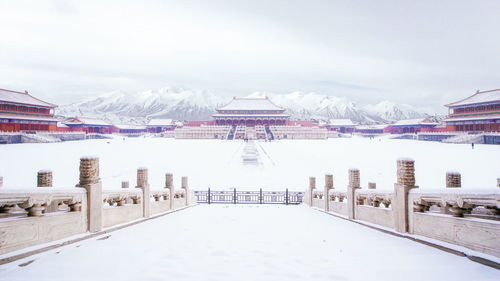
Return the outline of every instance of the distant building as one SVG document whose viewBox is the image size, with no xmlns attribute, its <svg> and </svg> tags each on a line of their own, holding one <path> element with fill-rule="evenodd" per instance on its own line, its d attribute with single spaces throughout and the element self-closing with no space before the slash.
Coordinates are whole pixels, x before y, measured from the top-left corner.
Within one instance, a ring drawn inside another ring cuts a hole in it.
<svg viewBox="0 0 500 281">
<path fill-rule="evenodd" d="M 355 130 L 357 133 L 366 134 L 383 134 L 385 129 L 389 126 L 387 125 L 384 124 L 380 125 L 362 125 L 356 126 Z"/>
<path fill-rule="evenodd" d="M 285 109 L 274 104 L 267 98 L 235 98 L 226 105 L 215 110 L 218 112 L 212 115 L 215 120 L 215 125 L 244 125 L 249 126 L 262 125 L 266 126 L 273 125 L 286 125 L 290 115 L 284 113 Z"/>
<path fill-rule="evenodd" d="M 445 105 L 449 110 L 449 115 L 447 119 L 445 119 L 448 131 L 463 131 L 474 132 L 478 131 L 485 132 L 500 132 L 500 89 L 494 89 L 496 90 L 478 91 L 473 95 L 462 100 Z"/>
<path fill-rule="evenodd" d="M 330 119 L 326 125 L 325 126 L 328 130 L 333 131 L 337 131 L 341 133 L 352 133 L 354 130 L 356 126 L 350 119 Z"/>
<path fill-rule="evenodd" d="M 148 127 L 139 125 L 123 124 L 116 124 L 111 126 L 111 132 L 115 133 L 126 134 L 138 134 L 147 132 L 147 128 Z"/>
<path fill-rule="evenodd" d="M 432 128 L 438 125 L 438 123 L 432 122 L 427 118 L 420 118 L 416 119 L 409 119 L 397 121 L 397 122 L 387 127 L 384 131 L 385 132 L 389 132 L 393 134 L 416 133 L 420 132 L 423 129 L 428 128 Z"/>
<path fill-rule="evenodd" d="M 32 96 L 27 91 L 21 92 L 13 91 L 4 89 L 0 89 L 0 131 L 8 132 L 31 131 L 57 131 L 57 121 L 54 117 L 54 110 L 57 106 L 53 104 L 43 101 Z"/>
<path fill-rule="evenodd" d="M 112 131 L 112 124 L 102 120 L 96 118 L 84 117 L 75 117 L 71 118 L 64 123 L 66 125 L 73 131 L 82 131 L 87 133 L 91 133 L 110 134 Z"/>
<path fill-rule="evenodd" d="M 151 119 L 147 125 L 147 128 L 148 132 L 155 133 L 160 133 L 166 131 L 170 131 L 174 130 L 177 126 L 176 122 L 172 119 Z"/>
</svg>

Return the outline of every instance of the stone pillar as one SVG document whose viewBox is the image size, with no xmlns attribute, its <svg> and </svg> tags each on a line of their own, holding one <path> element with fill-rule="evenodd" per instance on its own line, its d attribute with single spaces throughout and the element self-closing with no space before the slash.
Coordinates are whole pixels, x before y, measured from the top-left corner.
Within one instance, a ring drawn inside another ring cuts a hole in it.
<svg viewBox="0 0 500 281">
<path fill-rule="evenodd" d="M 360 171 L 357 169 L 349 169 L 348 173 L 349 177 L 349 184 L 347 188 L 347 196 L 348 218 L 351 219 L 355 219 L 355 206 L 356 208 L 355 201 L 355 191 L 360 188 Z"/>
<path fill-rule="evenodd" d="M 37 187 L 52 187 L 53 180 L 52 171 L 48 170 L 39 170 L 37 174 Z"/>
<path fill-rule="evenodd" d="M 99 158 L 95 157 L 82 157 L 80 160 L 80 169 L 79 167 L 80 174 L 79 179 L 79 183 L 76 187 L 84 187 L 87 191 L 87 200 L 88 228 L 90 232 L 97 232 L 102 230 L 102 184 L 99 177 Z"/>
<path fill-rule="evenodd" d="M 323 198 L 324 198 L 324 209 L 327 213 L 329 210 L 329 190 L 332 189 L 333 189 L 333 175 L 331 174 L 326 174 L 325 177 L 325 182 Z"/>
<path fill-rule="evenodd" d="M 124 188 L 129 188 L 129 181 L 122 181 L 121 183 L 121 187 Z"/>
<path fill-rule="evenodd" d="M 168 172 L 165 176 L 165 188 L 168 188 L 170 192 L 170 209 L 173 210 L 175 205 L 174 206 L 174 202 L 175 192 L 173 182 L 173 174 L 169 173 Z"/>
<path fill-rule="evenodd" d="M 0 188 L 3 187 L 3 178 L 4 177 L 0 176 Z"/>
<path fill-rule="evenodd" d="M 316 187 L 316 179 L 315 177 L 311 177 L 309 178 L 309 182 L 308 195 L 307 193 L 308 198 L 306 203 L 310 205 L 312 208 L 313 204 L 313 192 Z"/>
<path fill-rule="evenodd" d="M 368 189 L 376 189 L 376 183 L 372 182 L 369 182 L 368 185 Z"/>
<path fill-rule="evenodd" d="M 450 172 L 450 171 L 446 173 L 446 187 L 449 188 L 460 188 L 461 186 L 461 174 L 457 172 Z"/>
<path fill-rule="evenodd" d="M 185 193 L 185 201 L 187 207 L 189 205 L 189 201 L 188 186 L 188 177 L 184 176 L 181 179 L 181 188 L 184 189 Z"/>
<path fill-rule="evenodd" d="M 497 187 L 499 187 L 500 189 L 500 177 L 498 178 L 497 179 Z M 2 177 L 0 177 L 0 188 L 2 185 Z"/>
<path fill-rule="evenodd" d="M 143 191 L 143 201 L 142 199 L 143 207 L 143 217 L 150 217 L 151 213 L 150 212 L 150 190 L 148 182 L 148 169 L 143 167 L 141 167 L 137 169 L 137 188 L 141 188 Z"/>
<path fill-rule="evenodd" d="M 411 188 L 418 188 L 415 184 L 415 177 L 414 160 L 407 158 L 402 158 L 397 160 L 397 182 L 394 186 L 394 198 L 392 204 L 391 203 L 394 217 L 395 230 L 399 232 L 404 233 L 408 232 L 409 222 L 408 213 L 411 207 L 408 201 L 408 194 Z"/>
</svg>

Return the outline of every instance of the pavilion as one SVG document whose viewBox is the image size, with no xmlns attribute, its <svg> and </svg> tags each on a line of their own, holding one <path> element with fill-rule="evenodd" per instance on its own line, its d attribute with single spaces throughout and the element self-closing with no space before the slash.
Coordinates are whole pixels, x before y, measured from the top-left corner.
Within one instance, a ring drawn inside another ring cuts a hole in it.
<svg viewBox="0 0 500 281">
<path fill-rule="evenodd" d="M 212 115 L 215 120 L 215 125 L 244 125 L 249 126 L 262 125 L 266 126 L 273 125 L 286 125 L 291 115 L 284 113 L 285 109 L 276 105 L 267 98 L 238 98 L 234 97 L 228 104 L 216 109 L 217 113 Z"/>
</svg>

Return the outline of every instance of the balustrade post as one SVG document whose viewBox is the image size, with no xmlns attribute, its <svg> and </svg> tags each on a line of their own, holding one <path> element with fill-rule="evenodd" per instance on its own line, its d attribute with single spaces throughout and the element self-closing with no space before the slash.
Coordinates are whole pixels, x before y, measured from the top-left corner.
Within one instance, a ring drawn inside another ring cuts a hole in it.
<svg viewBox="0 0 500 281">
<path fill-rule="evenodd" d="M 333 175 L 331 174 L 326 174 L 325 177 L 324 196 L 323 194 L 324 202 L 324 209 L 327 213 L 329 210 L 329 190 L 332 189 L 333 189 Z"/>
<path fill-rule="evenodd" d="M 123 188 L 129 188 L 129 181 L 122 181 L 121 186 Z"/>
<path fill-rule="evenodd" d="M 391 202 L 394 218 L 395 230 L 402 233 L 408 232 L 409 221 L 409 208 L 412 207 L 408 201 L 408 194 L 411 188 L 418 188 L 418 186 L 415 186 L 415 173 L 414 160 L 407 158 L 402 158 L 397 160 L 397 182 L 394 186 L 394 199 L 392 203 Z"/>
<path fill-rule="evenodd" d="M 181 179 L 181 188 L 184 189 L 185 193 L 185 201 L 187 207 L 190 203 L 189 201 L 188 184 L 188 178 L 187 176 L 183 176 Z"/>
<path fill-rule="evenodd" d="M 143 198 L 142 202 L 143 206 L 143 217 L 150 217 L 151 214 L 150 209 L 150 188 L 148 182 L 148 169 L 144 167 L 141 167 L 137 169 L 137 188 L 141 188 L 143 192 Z"/>
<path fill-rule="evenodd" d="M 99 177 L 99 157 L 80 157 L 79 178 L 79 183 L 76 187 L 84 187 L 87 191 L 87 206 L 88 226 L 89 232 L 97 232 L 102 230 L 102 184 Z"/>
<path fill-rule="evenodd" d="M 166 173 L 165 176 L 165 188 L 169 189 L 170 193 L 170 210 L 174 210 L 175 206 L 174 202 L 175 196 L 175 192 L 173 182 L 173 174 L 170 173 Z"/>
<path fill-rule="evenodd" d="M 262 204 L 263 204 L 263 195 L 262 188 L 260 188 L 259 199 L 259 203 Z"/>
<path fill-rule="evenodd" d="M 52 172 L 51 170 L 39 170 L 37 174 L 37 187 L 52 187 L 53 183 L 53 179 Z"/>
<path fill-rule="evenodd" d="M 208 204 L 211 204 L 211 192 L 209 187 L 208 190 L 208 199 L 207 197 Z"/>
<path fill-rule="evenodd" d="M 446 172 L 446 188 L 460 188 L 461 186 L 461 174 L 458 172 L 453 172 L 450 171 Z"/>
<path fill-rule="evenodd" d="M 0 176 L 0 188 L 3 187 L 3 176 Z"/>
<path fill-rule="evenodd" d="M 351 219 L 355 219 L 355 208 L 356 204 L 355 199 L 355 191 L 360 188 L 360 171 L 357 169 L 350 169 L 348 170 L 349 180 L 349 184 L 347 188 L 347 200 L 348 218 Z"/>
<path fill-rule="evenodd" d="M 312 207 L 313 205 L 313 192 L 316 187 L 316 178 L 314 177 L 310 177 L 309 180 L 309 187 L 307 191 L 307 204 Z"/>
<path fill-rule="evenodd" d="M 497 179 L 497 187 L 499 187 L 500 189 L 500 177 L 498 178 Z M 0 176 L 0 188 L 2 185 L 2 181 Z"/>
<path fill-rule="evenodd" d="M 368 189 L 376 189 L 376 183 L 372 182 L 369 182 L 368 185 Z"/>
</svg>

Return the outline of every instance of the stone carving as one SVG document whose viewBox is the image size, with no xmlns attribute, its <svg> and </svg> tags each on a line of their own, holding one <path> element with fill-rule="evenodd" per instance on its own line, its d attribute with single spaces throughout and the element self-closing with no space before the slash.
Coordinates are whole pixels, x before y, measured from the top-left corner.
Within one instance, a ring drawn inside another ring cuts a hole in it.
<svg viewBox="0 0 500 281">
<path fill-rule="evenodd" d="M 169 199 L 169 191 L 164 189 L 165 190 L 155 190 L 150 192 L 151 197 L 155 199 L 155 201 L 160 201 L 160 199 L 163 199 L 164 201 Z"/>
<path fill-rule="evenodd" d="M 376 183 L 372 182 L 369 182 L 368 185 L 368 189 L 376 189 Z"/>
<path fill-rule="evenodd" d="M 52 187 L 52 181 L 53 177 L 52 175 L 52 171 L 48 170 L 39 170 L 37 174 L 37 186 L 40 187 Z"/>
<path fill-rule="evenodd" d="M 331 174 L 326 174 L 325 177 L 325 186 L 327 189 L 331 189 L 335 188 L 333 186 L 333 175 Z"/>
<path fill-rule="evenodd" d="M 407 158 L 402 158 L 397 160 L 397 184 L 410 187 L 414 187 L 415 185 L 414 160 Z"/>
<path fill-rule="evenodd" d="M 123 188 L 129 188 L 129 181 L 122 181 L 121 186 Z"/>
<path fill-rule="evenodd" d="M 392 192 L 386 191 L 365 190 L 361 191 L 360 190 L 356 192 L 356 199 L 357 205 L 365 205 L 375 207 L 381 207 L 381 203 L 385 208 L 389 208 L 393 200 L 393 196 Z"/>
<path fill-rule="evenodd" d="M 334 201 L 343 202 L 347 195 L 346 196 L 346 192 L 331 190 L 329 190 L 329 195 L 330 201 Z"/>
<path fill-rule="evenodd" d="M 10 213 L 17 207 L 25 210 L 28 216 L 42 216 L 45 209 L 48 206 L 53 202 L 57 202 L 59 207 L 65 205 L 69 207 L 69 211 L 74 212 L 81 211 L 82 201 L 86 190 L 76 189 L 78 190 L 47 190 L 46 192 L 20 191 L 16 190 L 12 192 L 4 192 L 0 193 L 0 213 Z"/>
<path fill-rule="evenodd" d="M 133 204 L 141 204 L 142 192 L 140 189 L 133 189 L 125 190 L 127 189 L 123 190 L 113 191 L 108 190 L 106 191 L 102 191 L 103 203 L 108 203 L 111 207 L 115 206 L 115 204 L 118 206 L 123 206 L 129 202 L 133 202 Z"/>
<path fill-rule="evenodd" d="M 482 207 L 489 210 L 495 216 L 499 216 L 500 202 L 500 194 L 496 193 L 464 192 L 456 193 L 445 193 L 437 191 L 433 193 L 429 192 L 423 193 L 415 193 L 413 201 L 413 210 L 416 212 L 425 212 L 430 210 L 433 205 L 442 208 L 446 208 L 455 217 L 462 217 L 466 214 L 470 214 L 473 209 L 477 207 Z"/>
<path fill-rule="evenodd" d="M 82 157 L 80 160 L 80 181 L 78 186 L 84 186 L 90 184 L 95 184 L 99 182 L 99 158 L 95 157 Z"/>
<path fill-rule="evenodd" d="M 143 167 L 137 169 L 137 187 L 144 187 L 148 185 L 148 169 Z"/>
<path fill-rule="evenodd" d="M 461 187 L 461 174 L 457 172 L 447 172 L 446 175 L 446 187 L 449 188 L 457 188 Z"/>
<path fill-rule="evenodd" d="M 351 186 L 353 188 L 360 188 L 360 173 L 358 169 L 349 169 L 348 173 L 349 175 L 349 186 Z"/>
<path fill-rule="evenodd" d="M 316 187 L 316 178 L 314 177 L 310 177 L 309 180 L 309 188 L 311 189 L 315 189 Z"/>
</svg>

